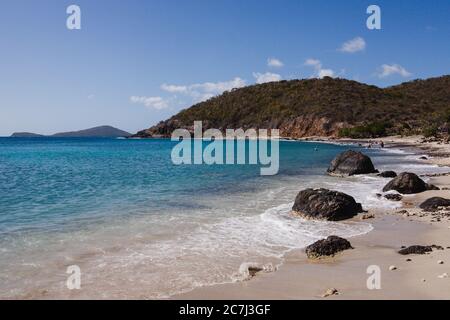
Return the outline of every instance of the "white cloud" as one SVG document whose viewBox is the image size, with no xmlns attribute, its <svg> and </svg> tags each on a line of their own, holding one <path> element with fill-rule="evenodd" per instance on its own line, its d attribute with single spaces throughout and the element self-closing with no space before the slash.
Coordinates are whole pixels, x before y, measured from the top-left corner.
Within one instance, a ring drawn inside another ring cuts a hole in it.
<svg viewBox="0 0 450 320">
<path fill-rule="evenodd" d="M 95 94 L 89 94 L 87 97 L 88 100 L 93 100 L 95 98 Z"/>
<path fill-rule="evenodd" d="M 323 78 L 328 76 L 329 77 L 335 77 L 335 72 L 333 70 L 329 69 L 320 69 L 318 72 L 318 78 L 322 79 Z"/>
<path fill-rule="evenodd" d="M 273 73 L 268 72 L 263 74 L 261 73 L 253 73 L 254 78 L 255 77 L 257 85 L 258 84 L 260 84 L 270 82 L 274 82 L 282 80 L 282 79 L 281 75 Z"/>
<path fill-rule="evenodd" d="M 267 62 L 267 64 L 270 68 L 271 67 L 279 68 L 284 66 L 283 62 L 278 59 L 274 58 L 269 58 Z"/>
<path fill-rule="evenodd" d="M 357 37 L 355 38 L 350 40 L 342 44 L 341 48 L 339 49 L 341 52 L 350 53 L 354 53 L 359 51 L 363 51 L 366 47 L 366 43 L 364 39 L 361 37 Z"/>
<path fill-rule="evenodd" d="M 319 70 L 322 66 L 321 62 L 319 61 L 321 60 L 313 59 L 308 59 L 305 61 L 305 65 L 307 66 L 311 66 L 317 68 L 319 68 Z"/>
<path fill-rule="evenodd" d="M 186 95 L 191 97 L 195 102 L 199 102 L 207 100 L 226 91 L 233 90 L 231 89 L 244 87 L 246 85 L 246 81 L 238 77 L 237 77 L 229 81 L 217 82 L 209 82 L 178 86 L 174 85 L 163 84 L 161 87 L 162 90 L 172 93 L 177 93 Z"/>
<path fill-rule="evenodd" d="M 322 64 L 320 60 L 314 59 L 307 59 L 303 65 L 308 66 L 314 68 L 314 72 L 313 77 L 322 78 L 327 76 L 330 77 L 335 77 L 335 72 L 331 69 L 326 68 L 324 69 Z"/>
<path fill-rule="evenodd" d="M 403 67 L 401 65 L 395 64 L 390 65 L 384 64 L 383 64 L 380 69 L 378 76 L 380 78 L 384 78 L 395 74 L 399 75 L 403 77 L 408 77 L 412 75 L 412 74 Z"/>
<path fill-rule="evenodd" d="M 141 104 L 149 108 L 160 110 L 165 109 L 169 107 L 169 105 L 167 101 L 161 97 L 156 97 L 136 96 L 132 96 L 131 95 L 130 100 L 132 103 Z"/>
<path fill-rule="evenodd" d="M 171 85 L 163 84 L 162 86 L 161 84 L 161 89 L 168 92 L 173 93 L 184 93 L 187 91 L 187 87 L 185 86 L 181 86 Z"/>
</svg>

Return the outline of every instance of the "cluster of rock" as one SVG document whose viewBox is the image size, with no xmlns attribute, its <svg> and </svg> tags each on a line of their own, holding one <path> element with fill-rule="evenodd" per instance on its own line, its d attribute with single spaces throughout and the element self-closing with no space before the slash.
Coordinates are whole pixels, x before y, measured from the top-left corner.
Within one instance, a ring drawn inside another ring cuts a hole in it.
<svg viewBox="0 0 450 320">
<path fill-rule="evenodd" d="M 429 190 L 440 190 L 436 186 L 428 184 L 415 174 L 408 172 L 397 173 L 393 171 L 385 171 L 380 173 L 375 168 L 370 158 L 360 152 L 350 150 L 340 154 L 332 161 L 326 173 L 336 176 L 350 176 L 364 174 L 373 174 L 378 173 L 378 177 L 388 178 L 392 179 L 383 187 L 383 192 L 390 192 L 384 195 L 387 200 L 397 201 L 401 201 L 403 197 L 402 195 L 420 193 Z M 292 208 L 293 213 L 304 218 L 309 219 L 331 221 L 339 221 L 352 218 L 361 213 L 365 212 L 360 203 L 356 202 L 354 198 L 344 193 L 326 189 L 313 189 L 309 188 L 298 193 Z M 345 239 L 335 236 L 331 236 L 325 239 L 319 240 L 306 248 L 306 255 L 311 259 L 333 256 L 344 250 L 353 249 L 349 241 Z M 450 207 L 450 200 L 436 197 L 427 200 L 419 206 L 424 210 L 433 211 L 443 207 Z M 423 254 L 438 248 L 437 246 L 410 246 L 412 247 L 402 249 L 399 253 L 404 255 L 416 253 Z M 393 191 L 398 193 L 391 193 Z"/>
<path fill-rule="evenodd" d="M 325 189 L 311 189 L 311 188 L 299 192 L 296 198 L 292 209 L 295 214 L 304 218 L 309 219 L 332 221 L 339 221 L 352 218 L 364 211 L 361 204 L 355 201 L 353 197 L 341 192 Z M 327 171 L 328 174 L 338 176 L 350 176 L 360 174 L 367 174 L 378 173 L 369 157 L 359 152 L 349 150 L 337 156 L 332 162 Z M 317 241 L 306 248 L 306 255 L 311 259 L 333 256 L 340 252 L 353 248 L 348 240 L 335 236 L 329 236 L 328 238 Z"/>
</svg>

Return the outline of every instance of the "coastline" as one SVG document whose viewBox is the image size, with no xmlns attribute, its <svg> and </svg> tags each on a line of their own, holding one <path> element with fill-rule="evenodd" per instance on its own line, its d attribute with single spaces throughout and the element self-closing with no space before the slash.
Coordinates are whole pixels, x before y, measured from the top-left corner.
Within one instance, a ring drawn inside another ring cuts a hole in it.
<svg viewBox="0 0 450 320">
<path fill-rule="evenodd" d="M 402 208 L 391 210 L 372 209 L 368 211 L 376 217 L 365 221 L 371 223 L 375 229 L 367 234 L 349 239 L 354 249 L 343 252 L 332 258 L 311 261 L 307 259 L 304 250 L 294 250 L 286 255 L 283 264 L 277 271 L 270 273 L 259 273 L 248 281 L 197 288 L 189 292 L 173 296 L 172 299 L 234 299 L 238 300 L 251 299 L 449 299 L 450 278 L 444 276 L 450 273 L 450 240 L 448 236 L 450 231 L 450 218 L 436 222 L 432 214 L 421 214 L 417 206 L 426 199 L 435 196 L 450 198 L 450 176 L 440 173 L 435 176 L 431 175 L 429 182 L 442 188 L 438 191 L 429 191 L 403 197 Z M 440 166 L 450 166 L 450 145 L 440 142 L 423 143 L 420 136 L 413 137 L 391 137 L 383 138 L 386 147 L 414 152 L 418 157 L 425 153 L 429 159 L 422 160 L 424 164 L 434 164 Z M 413 245 L 441 245 L 445 250 L 434 250 L 431 254 L 404 256 L 397 253 L 402 247 Z M 367 285 L 368 274 L 367 268 L 374 265 L 379 266 L 381 273 L 381 290 L 368 290 Z M 339 139 L 326 139 L 321 136 L 303 140 L 304 141 L 344 144 L 366 144 L 369 140 Z M 336 288 L 340 294 L 323 298 L 322 294 L 331 288 Z M 395 266 L 396 270 L 390 270 L 390 266 Z M 444 264 L 437 264 L 441 259 Z M 361 221 L 359 217 L 353 221 Z"/>
</svg>

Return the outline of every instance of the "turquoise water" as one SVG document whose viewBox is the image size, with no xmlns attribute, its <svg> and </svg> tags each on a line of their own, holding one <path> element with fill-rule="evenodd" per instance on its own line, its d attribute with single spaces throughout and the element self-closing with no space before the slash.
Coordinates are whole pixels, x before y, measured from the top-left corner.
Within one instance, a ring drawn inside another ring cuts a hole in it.
<svg viewBox="0 0 450 320">
<path fill-rule="evenodd" d="M 330 144 L 290 142 L 280 142 L 280 170 L 277 176 L 260 176 L 260 165 L 172 165 L 170 154 L 175 143 L 167 140 L 130 140 L 110 139 L 0 138 L 0 277 L 0 297 L 159 298 L 190 290 L 198 286 L 242 280 L 246 276 L 241 267 L 248 263 L 261 265 L 271 270 L 281 263 L 286 252 L 306 245 L 327 235 L 353 236 L 369 232 L 372 227 L 366 223 L 333 223 L 304 221 L 288 215 L 297 192 L 306 187 L 325 187 L 350 193 L 366 207 L 393 207 L 397 205 L 375 197 L 387 180 L 374 177 L 333 178 L 323 174 L 335 155 L 349 147 Z M 420 163 L 413 156 L 376 150 L 365 150 L 379 169 L 426 171 L 437 169 Z M 79 265 L 83 273 L 83 290 L 73 292 L 65 288 L 66 266 Z"/>
<path fill-rule="evenodd" d="M 40 139 L 0 139 L 0 146 L 0 232 L 7 232 L 38 228 L 50 229 L 76 225 L 81 220 L 108 218 L 112 215 L 130 215 L 144 213 L 157 213 L 169 209 L 177 209 L 196 208 L 195 195 L 238 193 L 243 190 L 248 191 L 278 177 L 260 177 L 258 165 L 188 165 L 176 166 L 171 163 L 170 152 L 176 143 L 165 140 L 75 139 Z M 282 142 L 280 175 L 320 174 L 326 169 L 327 165 L 337 152 L 342 151 L 345 147 L 333 145 L 322 145 L 319 152 L 314 152 L 315 145 L 286 142 Z"/>
</svg>

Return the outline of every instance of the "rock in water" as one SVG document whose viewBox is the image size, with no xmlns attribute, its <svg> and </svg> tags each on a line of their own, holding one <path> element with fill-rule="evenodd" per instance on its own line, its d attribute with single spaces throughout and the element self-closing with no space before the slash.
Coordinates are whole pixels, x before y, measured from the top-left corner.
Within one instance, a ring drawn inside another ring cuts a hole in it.
<svg viewBox="0 0 450 320">
<path fill-rule="evenodd" d="M 309 259 L 314 259 L 322 257 L 334 256 L 336 253 L 353 248 L 348 240 L 335 236 L 330 236 L 326 239 L 322 239 L 312 244 L 306 248 L 306 253 Z"/>
<path fill-rule="evenodd" d="M 326 189 L 307 189 L 300 192 L 297 196 L 292 210 L 301 216 L 310 219 L 314 219 L 332 221 L 337 221 L 351 218 L 357 215 L 358 213 L 363 212 L 361 204 L 356 202 L 353 197 L 343 193 Z"/>
<path fill-rule="evenodd" d="M 450 205 L 450 200 L 448 199 L 443 198 L 439 197 L 432 197 L 423 202 L 419 207 L 424 210 L 427 211 L 436 211 L 438 208 L 443 207 L 449 207 Z"/>
<path fill-rule="evenodd" d="M 397 173 L 393 171 L 384 171 L 377 175 L 384 178 L 393 178 L 397 177 Z"/>
<path fill-rule="evenodd" d="M 370 158 L 360 152 L 356 152 L 352 150 L 349 150 L 340 154 L 332 161 L 330 166 L 327 171 L 330 174 L 334 175 L 349 176 L 359 174 L 365 174 L 376 173 L 378 172 L 375 168 Z"/>
<path fill-rule="evenodd" d="M 399 193 L 406 194 L 412 194 L 419 193 L 423 192 L 427 190 L 435 190 L 435 186 L 427 184 L 414 173 L 402 172 L 397 177 L 392 180 L 383 188 L 383 192 L 386 192 L 392 190 L 398 191 Z"/>
</svg>

